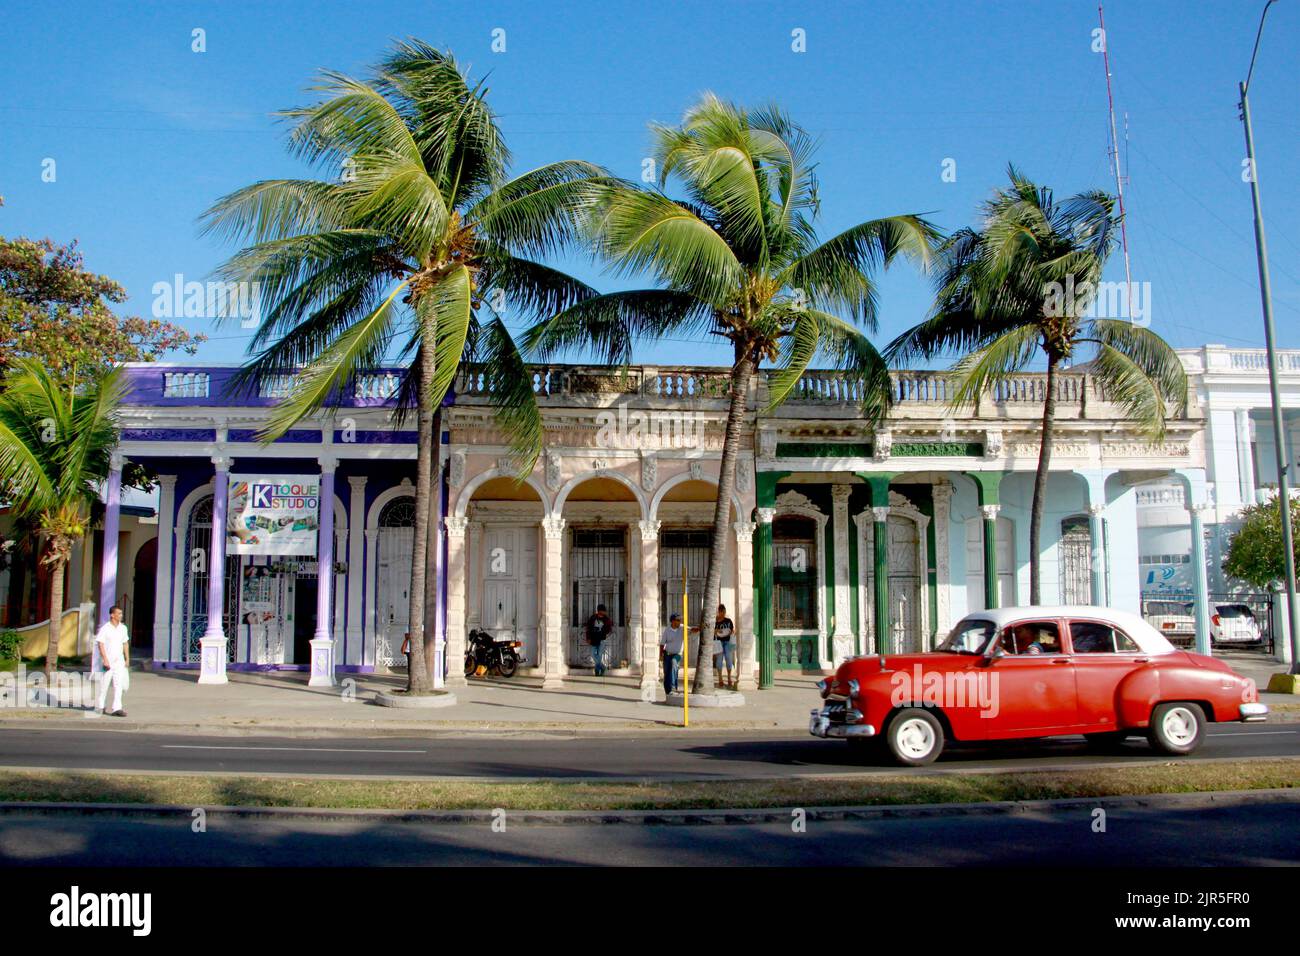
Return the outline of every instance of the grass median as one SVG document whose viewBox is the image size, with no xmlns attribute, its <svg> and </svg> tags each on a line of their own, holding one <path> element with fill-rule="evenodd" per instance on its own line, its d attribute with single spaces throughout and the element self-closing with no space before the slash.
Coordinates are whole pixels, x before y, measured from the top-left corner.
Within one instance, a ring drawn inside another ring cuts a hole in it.
<svg viewBox="0 0 1300 956">
<path fill-rule="evenodd" d="M 1288 788 L 1295 788 L 1300 777 L 1300 757 L 1245 761 L 1185 762 L 1110 768 L 992 773 L 898 774 L 765 780 L 629 782 L 561 781 L 506 783 L 452 780 L 419 781 L 273 777 L 253 775 L 170 775 L 83 771 L 0 771 L 0 801 L 161 804 L 184 807 L 216 806 L 418 810 L 478 810 L 497 807 L 520 810 L 666 810 L 964 803 Z"/>
</svg>

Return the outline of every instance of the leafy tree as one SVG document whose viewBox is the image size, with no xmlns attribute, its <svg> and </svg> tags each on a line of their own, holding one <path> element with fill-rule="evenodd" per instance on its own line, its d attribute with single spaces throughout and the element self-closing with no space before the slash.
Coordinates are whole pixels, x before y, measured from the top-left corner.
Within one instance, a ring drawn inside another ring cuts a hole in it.
<svg viewBox="0 0 1300 956">
<path fill-rule="evenodd" d="M 1232 535 L 1222 569 L 1226 574 L 1258 588 L 1265 588 L 1285 578 L 1285 551 L 1283 543 L 1280 498 L 1275 492 L 1271 500 L 1246 507 L 1241 511 L 1242 527 Z M 1300 526 L 1300 500 L 1291 499 L 1292 526 Z M 1300 541 L 1292 541 L 1296 551 L 1295 560 L 1300 565 Z"/>
<path fill-rule="evenodd" d="M 105 371 L 118 363 L 154 360 L 177 349 L 193 354 L 205 336 L 191 335 L 178 326 L 154 319 L 117 315 L 110 306 L 127 301 L 124 289 L 110 278 L 87 272 L 75 242 L 64 247 L 49 240 L 11 239 L 0 237 L 0 376 L 17 359 L 31 356 L 61 379 L 69 379 L 77 367 L 83 376 Z"/>
<path fill-rule="evenodd" d="M 1066 363 L 1082 361 L 1106 394 L 1153 437 L 1162 436 L 1168 414 L 1183 415 L 1188 399 L 1187 376 L 1174 350 L 1157 334 L 1128 320 L 1093 317 L 1088 312 L 1105 263 L 1116 245 L 1118 220 L 1112 196 L 1098 191 L 1077 194 L 1063 203 L 1054 202 L 1052 190 L 1033 184 L 1013 166 L 1009 168 L 1010 187 L 998 189 L 983 207 L 983 229 L 960 229 L 941 246 L 935 302 L 930 317 L 893 341 L 885 353 L 889 361 L 959 355 L 953 369 L 953 409 L 969 406 L 997 384 L 1027 369 L 1041 354 L 1047 361 L 1040 450 L 1034 484 L 1030 530 L 1030 604 L 1041 604 L 1041 528 L 1052 449 L 1059 372 Z"/>
<path fill-rule="evenodd" d="M 528 317 L 546 316 L 596 294 L 592 288 L 538 261 L 569 241 L 594 185 L 609 180 L 602 168 L 576 160 L 550 163 L 509 180 L 510 157 L 481 82 L 471 82 L 450 55 L 412 39 L 398 44 L 367 81 L 327 71 L 316 88 L 325 98 L 315 105 L 289 111 L 292 152 L 329 172 L 331 179 L 263 180 L 222 199 L 205 214 L 207 229 L 253 241 L 221 269 L 224 279 L 259 283 L 265 315 L 251 347 L 263 350 L 244 368 L 244 379 L 304 366 L 271 418 L 266 437 L 273 438 L 325 403 L 330 394 L 360 372 L 378 365 L 393 347 L 414 358 L 399 398 L 417 403 L 419 444 L 410 606 L 411 646 L 410 693 L 430 693 L 424 641 L 425 608 L 434 578 L 426 575 L 435 451 L 434 416 L 464 357 L 483 361 L 486 388 L 511 439 L 523 474 L 531 470 L 541 449 L 541 422 L 529 375 L 497 309 L 508 305 Z"/>
<path fill-rule="evenodd" d="M 31 522 L 41 531 L 45 544 L 39 560 L 49 568 L 50 624 L 45 669 L 48 678 L 56 666 L 64 596 L 63 570 L 77 541 L 84 537 L 90 524 L 92 508 L 98 503 L 98 487 L 108 476 L 111 452 L 117 442 L 117 409 L 126 388 L 122 370 L 114 369 L 97 378 L 64 383 L 34 358 L 16 359 L 0 386 L 0 484 L 12 494 L 11 509 L 17 518 Z"/>
<path fill-rule="evenodd" d="M 779 365 L 770 381 L 770 408 L 780 404 L 793 390 L 809 364 L 820 352 L 861 384 L 865 414 L 879 417 L 889 401 L 889 377 L 884 361 L 864 333 L 876 328 L 877 304 L 873 274 L 901 253 L 925 262 L 937 233 L 925 220 L 911 214 L 867 221 L 819 244 L 814 224 L 819 207 L 811 138 L 776 107 L 751 111 L 708 94 L 686 114 L 679 127 L 652 126 L 653 154 L 659 174 L 658 188 L 638 189 L 618 183 L 604 187 L 588 224 L 597 248 L 619 273 L 646 270 L 665 288 L 609 293 L 582 302 L 531 329 L 524 341 L 542 357 L 565 350 L 591 348 L 609 364 L 629 365 L 634 339 L 714 334 L 733 344 L 733 358 L 728 391 L 729 401 L 703 606 L 694 689 L 712 688 L 712 633 L 727 545 L 735 469 L 750 382 L 763 360 Z M 685 196 L 675 200 L 664 191 L 671 181 Z"/>
</svg>

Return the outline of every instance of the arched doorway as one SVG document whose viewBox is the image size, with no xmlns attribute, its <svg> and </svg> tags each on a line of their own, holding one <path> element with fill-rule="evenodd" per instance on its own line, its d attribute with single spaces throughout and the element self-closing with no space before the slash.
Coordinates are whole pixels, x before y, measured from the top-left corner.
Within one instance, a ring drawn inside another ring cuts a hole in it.
<svg viewBox="0 0 1300 956">
<path fill-rule="evenodd" d="M 401 496 L 387 503 L 379 515 L 376 548 L 376 598 L 375 607 L 376 663 L 383 666 L 404 665 L 406 661 L 400 650 L 409 628 L 409 605 L 414 535 L 415 501 L 414 496 Z"/>
<path fill-rule="evenodd" d="M 537 490 L 527 482 L 520 482 L 511 477 L 499 476 L 487 480 L 475 490 L 469 506 L 467 569 L 469 591 L 466 605 L 467 629 L 483 628 L 499 641 L 517 640 L 523 644 L 520 656 L 526 667 L 540 662 L 539 633 L 540 622 L 538 581 L 540 524 L 545 512 L 545 506 Z"/>
<path fill-rule="evenodd" d="M 156 589 L 158 538 L 153 538 L 144 543 L 136 553 L 133 567 L 131 632 L 137 646 L 151 646 L 154 624 Z"/>
<path fill-rule="evenodd" d="M 628 526 L 642 515 L 640 503 L 629 486 L 616 478 L 598 475 L 576 485 L 563 500 L 563 511 L 567 526 L 565 609 L 567 640 L 566 658 L 569 666 L 583 668 L 595 666 L 591 650 L 585 639 L 585 624 L 595 613 L 598 606 L 604 605 L 614 625 L 614 632 L 604 645 L 605 660 L 612 670 L 619 670 L 623 660 L 637 659 L 629 640 L 630 594 L 628 548 Z"/>
<path fill-rule="evenodd" d="M 182 635 L 185 662 L 198 663 L 200 659 L 200 641 L 207 627 L 209 612 L 208 601 L 209 557 L 212 540 L 213 497 L 209 495 L 200 500 L 191 510 L 186 530 L 184 555 L 184 601 L 182 613 Z M 225 558 L 225 582 L 223 590 L 222 629 L 227 639 L 227 664 L 236 660 L 238 608 L 240 595 L 240 557 L 227 554 Z"/>
</svg>

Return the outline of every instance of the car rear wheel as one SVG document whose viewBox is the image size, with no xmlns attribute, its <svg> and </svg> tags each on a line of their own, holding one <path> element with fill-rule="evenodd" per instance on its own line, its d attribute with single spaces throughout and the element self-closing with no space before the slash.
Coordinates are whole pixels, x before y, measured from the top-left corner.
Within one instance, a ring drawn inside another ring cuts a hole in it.
<svg viewBox="0 0 1300 956">
<path fill-rule="evenodd" d="M 889 723 L 885 733 L 885 740 L 888 750 L 898 763 L 909 766 L 921 766 L 933 762 L 942 751 L 944 744 L 944 734 L 942 725 L 934 715 L 921 708 L 906 708 L 897 712 Z"/>
<path fill-rule="evenodd" d="M 1158 705 L 1152 713 L 1148 738 L 1153 749 L 1172 755 L 1183 755 L 1191 753 L 1198 748 L 1204 737 L 1206 719 L 1203 711 L 1198 704 L 1187 702 L 1172 702 Z"/>
</svg>

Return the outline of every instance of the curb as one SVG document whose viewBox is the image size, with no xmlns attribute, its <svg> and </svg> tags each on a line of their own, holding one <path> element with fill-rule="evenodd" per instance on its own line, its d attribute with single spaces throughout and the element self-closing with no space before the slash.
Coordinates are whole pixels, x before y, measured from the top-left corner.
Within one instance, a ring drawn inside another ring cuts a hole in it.
<svg viewBox="0 0 1300 956">
<path fill-rule="evenodd" d="M 1291 788 L 1253 791 L 1219 791 L 1195 793 L 956 804 L 643 811 L 525 811 L 507 810 L 440 811 L 401 811 L 370 809 L 223 807 L 202 807 L 208 817 L 271 821 L 415 823 L 438 825 L 493 824 L 503 811 L 510 822 L 532 826 L 613 825 L 700 825 L 789 823 L 794 812 L 800 808 L 811 821 L 869 821 L 960 816 L 1004 816 L 1048 812 L 1162 808 L 1201 809 L 1243 805 L 1300 804 L 1300 792 Z M 126 818 L 173 818 L 191 821 L 196 808 L 143 804 L 32 803 L 0 802 L 0 816 L 88 816 Z"/>
</svg>

